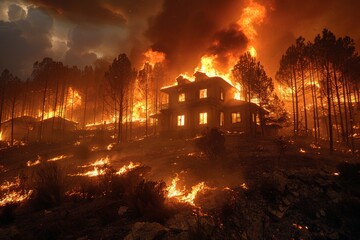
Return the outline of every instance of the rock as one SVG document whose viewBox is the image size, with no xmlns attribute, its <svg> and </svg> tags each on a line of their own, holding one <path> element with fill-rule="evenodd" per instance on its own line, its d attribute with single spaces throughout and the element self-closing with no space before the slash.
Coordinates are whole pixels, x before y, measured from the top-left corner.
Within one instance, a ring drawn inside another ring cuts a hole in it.
<svg viewBox="0 0 360 240">
<path fill-rule="evenodd" d="M 282 201 L 286 206 L 289 206 L 291 203 L 289 199 L 287 198 L 283 198 Z"/>
<path fill-rule="evenodd" d="M 319 210 L 320 215 L 324 217 L 326 214 L 324 210 L 322 209 Z"/>
<path fill-rule="evenodd" d="M 77 240 L 88 240 L 89 239 L 88 236 L 84 236 L 77 238 Z"/>
<path fill-rule="evenodd" d="M 118 215 L 120 216 L 124 215 L 127 211 L 128 209 L 129 208 L 125 206 L 121 206 L 118 210 Z"/>
<path fill-rule="evenodd" d="M 330 239 L 335 239 L 333 240 L 339 239 L 339 233 L 338 232 L 334 232 L 330 234 L 329 233 L 327 237 Z"/>
<path fill-rule="evenodd" d="M 268 211 L 272 216 L 278 218 L 276 219 L 280 219 L 284 216 L 284 212 L 279 211 L 281 210 L 273 209 L 268 209 Z"/>
<path fill-rule="evenodd" d="M 197 220 L 195 216 L 188 214 L 184 214 L 180 213 L 175 215 L 167 221 L 165 225 L 169 228 L 174 230 L 183 231 L 188 231 L 189 229 L 197 224 Z"/>
<path fill-rule="evenodd" d="M 168 230 L 167 228 L 160 224 L 155 222 L 149 223 L 151 222 L 136 222 L 133 226 L 130 233 L 123 239 L 126 240 L 146 240 L 159 239 L 161 236 L 165 235 Z"/>
<path fill-rule="evenodd" d="M 338 203 L 340 198 L 340 195 L 336 192 L 333 190 L 329 190 L 327 191 L 327 195 L 334 203 Z"/>
</svg>

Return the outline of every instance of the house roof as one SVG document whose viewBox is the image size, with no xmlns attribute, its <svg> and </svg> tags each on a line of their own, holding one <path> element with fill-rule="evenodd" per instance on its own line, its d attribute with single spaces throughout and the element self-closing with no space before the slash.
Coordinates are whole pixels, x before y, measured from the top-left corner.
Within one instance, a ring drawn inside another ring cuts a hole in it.
<svg viewBox="0 0 360 240">
<path fill-rule="evenodd" d="M 256 110 L 263 111 L 265 113 L 266 113 L 270 112 L 266 110 L 255 103 L 250 102 L 250 103 L 246 101 L 234 99 L 229 99 L 231 100 L 226 101 L 225 105 L 228 107 L 237 107 L 249 105 L 253 108 L 258 109 Z"/>
<path fill-rule="evenodd" d="M 232 84 L 220 77 L 209 77 L 202 73 L 198 72 L 194 74 L 195 78 L 195 81 L 191 81 L 181 76 L 177 78 L 177 85 L 174 85 L 162 88 L 159 90 L 165 93 L 169 93 L 177 90 L 181 88 L 182 89 L 198 87 L 203 85 L 207 85 L 216 84 L 222 87 L 227 88 L 235 88 Z"/>
<path fill-rule="evenodd" d="M 14 123 L 35 123 L 37 121 L 36 118 L 29 116 L 20 116 L 22 117 L 17 117 L 13 119 Z M 7 120 L 3 122 L 2 123 L 2 124 L 11 123 L 12 119 L 8 119 L 10 120 Z"/>
</svg>

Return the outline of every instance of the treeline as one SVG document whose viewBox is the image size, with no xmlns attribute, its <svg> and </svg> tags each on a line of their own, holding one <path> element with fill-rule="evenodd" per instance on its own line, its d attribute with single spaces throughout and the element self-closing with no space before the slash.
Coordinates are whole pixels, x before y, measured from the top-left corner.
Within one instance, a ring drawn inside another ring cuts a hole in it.
<svg viewBox="0 0 360 240">
<path fill-rule="evenodd" d="M 294 44 L 289 47 L 281 58 L 280 65 L 276 78 L 283 87 L 285 97 L 290 100 L 292 112 L 293 130 L 293 135 L 313 136 L 316 141 L 323 139 L 329 140 L 329 145 L 331 152 L 334 148 L 334 142 L 335 140 L 355 150 L 354 139 L 356 135 L 355 130 L 359 128 L 359 106 L 360 92 L 359 88 L 360 74 L 360 58 L 355 48 L 354 40 L 347 36 L 337 38 L 331 31 L 324 29 L 322 33 L 316 36 L 313 41 L 306 41 L 303 37 L 299 37 Z"/>
<path fill-rule="evenodd" d="M 30 76 L 26 81 L 22 81 L 7 70 L 3 71 L 0 76 L 0 133 L 2 129 L 2 124 L 11 120 L 11 145 L 14 141 L 13 136 L 14 119 L 25 116 L 33 117 L 40 121 L 38 140 L 41 141 L 43 136 L 43 124 L 45 119 L 52 119 L 53 130 L 56 118 L 61 118 L 78 123 L 79 128 L 84 128 L 88 126 L 114 124 L 114 132 L 119 142 L 132 139 L 132 122 L 143 122 L 145 126 L 145 136 L 156 131 L 155 121 L 150 121 L 150 113 L 155 113 L 160 105 L 160 100 L 158 87 L 164 84 L 166 70 L 163 63 L 145 63 L 141 70 L 134 69 L 126 54 L 121 54 L 111 63 L 101 60 L 96 61 L 92 66 L 87 66 L 80 70 L 77 66 L 70 67 L 46 57 L 40 62 L 35 62 Z"/>
</svg>

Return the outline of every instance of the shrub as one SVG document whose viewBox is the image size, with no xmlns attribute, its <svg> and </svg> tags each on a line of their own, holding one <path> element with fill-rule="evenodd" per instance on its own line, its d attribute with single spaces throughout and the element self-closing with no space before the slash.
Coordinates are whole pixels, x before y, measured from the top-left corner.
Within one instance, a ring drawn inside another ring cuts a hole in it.
<svg viewBox="0 0 360 240">
<path fill-rule="evenodd" d="M 1 206 L 0 213 L 0 223 L 3 225 L 7 225 L 13 223 L 15 219 L 15 215 L 14 212 L 18 205 L 17 203 L 9 203 L 2 207 Z"/>
<path fill-rule="evenodd" d="M 154 221 L 163 222 L 172 215 L 172 211 L 170 209 L 166 204 L 165 189 L 165 183 L 162 181 L 158 182 L 152 181 L 142 180 L 136 187 L 133 193 L 129 194 L 127 198 L 127 202 L 130 207 L 134 209 L 137 214 L 146 218 Z"/>
<path fill-rule="evenodd" d="M 63 174 L 61 169 L 54 163 L 48 163 L 46 162 L 41 164 L 35 173 L 33 185 L 34 193 L 33 197 L 30 202 L 30 203 L 36 210 L 40 210 L 49 208 L 60 205 L 63 199 L 65 191 L 65 183 Z"/>
<path fill-rule="evenodd" d="M 221 154 L 225 152 L 225 138 L 218 128 L 213 128 L 209 131 L 206 131 L 201 138 L 197 139 L 196 146 L 202 151 L 210 158 L 215 158 Z"/>
</svg>

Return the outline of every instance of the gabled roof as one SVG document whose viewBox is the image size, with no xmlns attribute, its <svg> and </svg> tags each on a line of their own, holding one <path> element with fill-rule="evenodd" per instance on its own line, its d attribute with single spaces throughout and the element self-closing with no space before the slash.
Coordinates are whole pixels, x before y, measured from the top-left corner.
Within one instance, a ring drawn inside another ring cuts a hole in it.
<svg viewBox="0 0 360 240">
<path fill-rule="evenodd" d="M 160 91 L 167 93 L 173 92 L 179 89 L 185 90 L 189 88 L 202 87 L 206 86 L 207 85 L 211 85 L 216 84 L 224 88 L 235 88 L 234 86 L 222 78 L 220 77 L 208 77 L 204 74 L 198 72 L 193 75 L 196 77 L 195 81 L 191 81 L 181 76 L 177 78 L 177 85 L 174 85 L 166 87 L 161 88 Z"/>
</svg>

